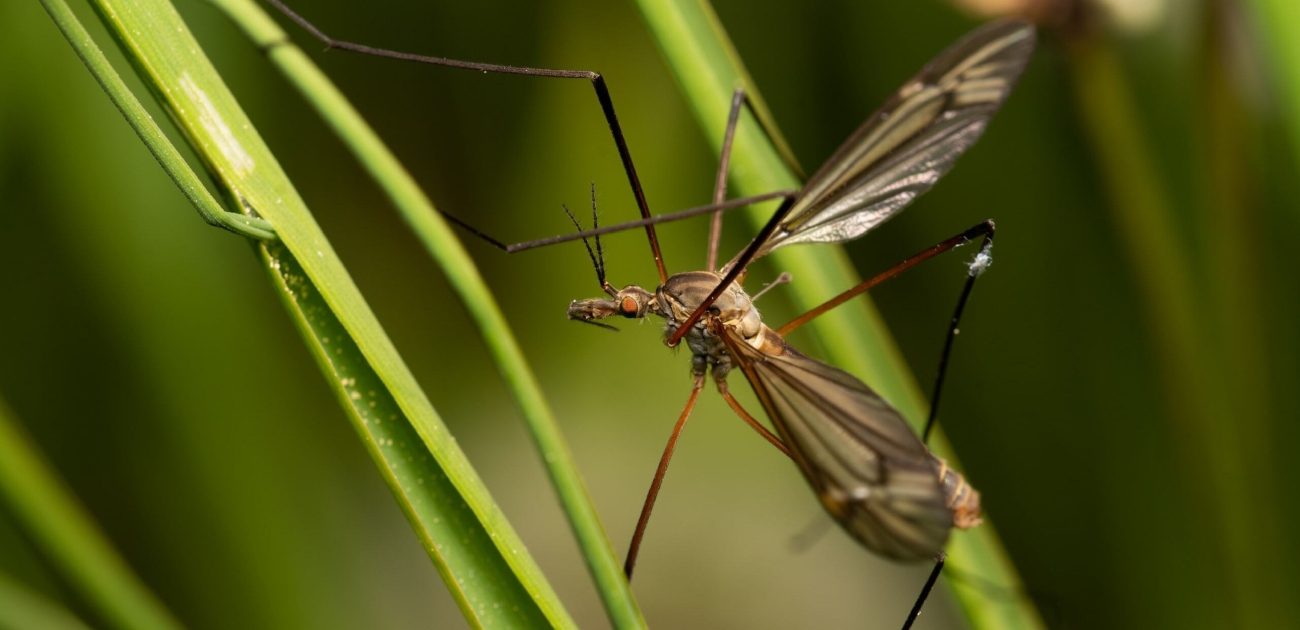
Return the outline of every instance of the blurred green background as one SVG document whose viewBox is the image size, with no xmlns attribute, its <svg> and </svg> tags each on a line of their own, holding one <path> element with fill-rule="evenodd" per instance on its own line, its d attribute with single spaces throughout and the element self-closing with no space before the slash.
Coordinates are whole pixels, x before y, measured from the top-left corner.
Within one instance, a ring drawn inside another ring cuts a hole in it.
<svg viewBox="0 0 1300 630">
<path fill-rule="evenodd" d="M 1297 472 L 1282 463 L 1297 440 L 1297 294 L 1290 251 L 1300 237 L 1290 108 L 1254 4 L 1152 1 L 1155 17 L 1104 17 L 1092 3 L 1044 28 L 1033 64 L 985 137 L 932 194 L 849 250 L 865 275 L 989 216 L 1000 226 L 994 267 L 975 291 L 950 370 L 943 425 L 1050 627 L 1264 627 L 1297 622 Z M 0 296 L 0 393 L 123 554 L 183 621 L 195 627 L 456 627 L 464 623 L 318 372 L 246 243 L 202 223 L 110 104 L 35 2 L 0 4 Z M 397 346 L 580 624 L 600 627 L 605 618 L 525 429 L 468 319 L 425 254 L 345 150 L 237 31 L 206 3 L 178 6 L 298 186 Z M 634 588 L 650 622 L 663 627 L 897 627 L 927 571 L 874 558 L 833 528 L 802 549 L 793 540 L 826 520 L 796 471 L 706 391 L 679 450 L 647 539 Z M 583 209 L 594 181 L 607 222 L 635 215 L 609 135 L 587 83 L 479 75 L 332 53 L 291 31 L 372 121 L 440 207 L 509 242 L 568 231 L 560 203 Z M 627 3 L 391 2 L 303 2 L 295 6 L 334 35 L 388 47 L 485 61 L 600 70 L 607 77 L 652 207 L 663 212 L 707 201 L 715 160 L 635 9 Z M 687 356 L 663 349 L 658 325 L 623 324 L 618 335 L 564 321 L 567 300 L 598 293 L 585 251 L 575 244 L 509 256 L 466 239 L 557 412 L 616 549 L 622 552 L 664 439 L 689 389 Z M 892 90 L 980 18 L 944 2 L 717 2 L 715 7 L 806 170 L 812 170 Z M 872 293 L 919 379 L 928 384 L 962 275 L 961 254 L 931 263 Z M 0 572 L 82 610 L 0 509 Z M 639 232 L 605 240 L 611 282 L 653 284 L 653 268 Z M 660 231 L 670 271 L 702 265 L 704 222 L 683 222 Z M 962 627 L 953 602 L 942 593 L 930 602 L 922 627 Z M 778 293 L 763 300 L 766 317 L 777 324 L 792 314 Z M 737 220 L 725 239 L 731 252 L 750 236 Z"/>
</svg>

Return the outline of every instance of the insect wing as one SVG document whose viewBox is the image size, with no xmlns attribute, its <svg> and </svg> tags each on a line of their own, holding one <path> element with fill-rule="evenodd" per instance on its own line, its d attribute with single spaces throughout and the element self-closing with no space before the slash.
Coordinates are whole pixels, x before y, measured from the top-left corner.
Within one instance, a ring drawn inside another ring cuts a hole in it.
<svg viewBox="0 0 1300 630">
<path fill-rule="evenodd" d="M 1016 82 L 1032 52 L 1035 40 L 1033 27 L 1020 21 L 996 22 L 977 29 L 939 55 L 874 113 L 811 177 L 777 230 L 759 249 L 755 258 L 783 245 L 806 242 L 840 242 L 856 238 L 894 216 L 913 199 L 930 188 L 979 137 Z"/>
<path fill-rule="evenodd" d="M 898 560 L 929 560 L 943 549 L 954 521 L 938 479 L 937 462 L 895 409 L 854 376 L 801 354 L 768 329 L 763 351 L 751 346 L 730 329 L 724 329 L 722 335 L 731 356 L 745 374 L 779 434 L 826 508 L 852 536 L 877 553 Z"/>
</svg>

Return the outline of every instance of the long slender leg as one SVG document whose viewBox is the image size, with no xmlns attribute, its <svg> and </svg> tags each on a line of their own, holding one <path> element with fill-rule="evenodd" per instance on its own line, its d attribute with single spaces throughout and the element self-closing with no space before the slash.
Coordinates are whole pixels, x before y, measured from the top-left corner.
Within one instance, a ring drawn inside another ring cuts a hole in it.
<svg viewBox="0 0 1300 630">
<path fill-rule="evenodd" d="M 992 220 L 986 220 L 955 236 L 919 252 L 871 278 L 866 280 L 802 314 L 779 328 L 776 333 L 784 337 L 794 330 L 828 311 L 927 260 L 982 236 L 985 240 L 980 253 L 986 258 L 991 244 L 995 226 Z M 973 262 L 971 273 L 976 276 L 987 267 L 987 263 L 976 269 Z"/>
<path fill-rule="evenodd" d="M 975 259 L 971 264 L 949 324 L 939 362 L 931 395 L 930 408 L 922 434 L 922 441 L 926 443 L 937 420 L 940 400 L 950 355 L 958 330 L 959 322 L 976 280 L 987 268 L 991 262 L 989 252 L 992 245 L 993 233 L 993 224 L 989 222 L 989 231 Z M 910 613 L 903 626 L 903 630 L 908 630 L 919 616 L 922 608 L 941 572 L 945 563 L 945 554 L 940 553 L 932 570 Z"/>
<path fill-rule="evenodd" d="M 676 347 L 687 332 L 703 315 L 720 295 L 747 267 L 759 247 L 777 227 L 791 207 L 799 191 L 795 191 L 778 209 L 737 259 L 717 286 L 697 307 L 665 342 L 669 347 Z M 760 128 L 772 143 L 779 148 L 779 152 L 790 169 L 802 177 L 802 171 L 785 144 L 766 124 L 765 118 L 757 109 L 742 88 L 737 88 L 733 95 L 715 187 L 714 200 L 716 204 L 725 194 L 726 176 L 729 165 L 732 144 L 741 105 L 747 105 L 758 122 Z M 707 269 L 715 268 L 722 218 L 716 213 L 710 231 Z"/>
<path fill-rule="evenodd" d="M 951 351 L 958 332 L 958 326 L 966 304 L 972 291 L 975 282 L 987 264 L 976 261 L 972 266 L 959 297 L 949 324 L 939 362 L 931 395 L 929 414 L 922 433 L 922 441 L 928 443 L 928 439 L 937 420 L 940 400 Z M 982 247 L 979 255 L 987 258 L 987 253 L 992 241 L 990 235 Z"/>
<path fill-rule="evenodd" d="M 804 176 L 801 166 L 795 160 L 786 143 L 767 123 L 767 119 L 741 86 L 734 89 L 720 157 L 719 166 L 716 176 L 713 200 L 713 204 L 720 204 L 725 198 L 731 153 L 740 113 L 742 107 L 748 108 L 762 133 L 768 138 L 790 170 L 801 180 Z M 721 213 L 716 213 L 710 224 L 706 269 L 712 270 L 717 267 L 717 255 L 719 247 L 722 221 Z"/>
<path fill-rule="evenodd" d="M 936 420 L 939 401 L 953 344 L 958 331 L 959 322 L 976 280 L 991 263 L 990 252 L 996 227 L 992 220 L 986 220 L 953 237 L 920 252 L 867 280 L 845 291 L 824 303 L 810 310 L 779 328 L 776 333 L 784 336 L 822 314 L 917 265 L 922 262 L 982 236 L 984 240 L 978 253 L 970 265 L 968 276 L 964 284 L 948 328 L 932 392 L 930 410 L 922 435 L 923 441 L 927 441 Z"/>
<path fill-rule="evenodd" d="M 782 336 L 827 311 L 916 265 L 923 261 L 963 244 L 981 235 L 986 237 L 985 250 L 991 240 L 994 224 L 990 219 L 956 236 L 919 253 L 905 260 L 894 267 L 848 290 L 786 324 L 776 332 Z M 738 258 L 719 284 L 678 327 L 675 333 L 664 341 L 671 348 L 678 345 L 687 332 L 703 315 L 729 285 L 745 270 L 759 248 L 779 225 L 794 202 L 795 196 L 786 199 Z"/>
<path fill-rule="evenodd" d="M 779 134 L 765 109 L 759 107 L 749 95 L 745 94 L 744 101 L 746 106 L 750 111 L 761 132 L 765 135 L 785 164 L 799 181 L 806 180 L 806 174 L 794 155 L 786 140 Z"/>
<path fill-rule="evenodd" d="M 910 629 L 919 616 L 924 604 L 933 588 L 945 564 L 945 555 L 941 552 L 937 558 L 935 565 L 928 577 L 920 593 L 902 627 L 903 630 Z"/>
<path fill-rule="evenodd" d="M 628 146 L 616 114 L 611 96 L 604 77 L 598 72 L 583 70 L 548 69 L 464 61 L 380 48 L 333 38 L 287 6 L 280 0 L 265 0 L 271 5 L 329 48 L 387 58 L 479 72 L 566 79 L 584 79 L 591 82 L 614 141 L 642 218 L 649 220 L 652 216 Z M 661 282 L 666 281 L 667 273 L 653 223 L 645 223 L 644 227 Z"/>
<path fill-rule="evenodd" d="M 735 133 L 739 118 L 740 111 L 746 100 L 743 87 L 737 87 L 733 94 L 727 123 L 725 129 L 713 194 L 712 203 L 719 204 L 725 200 L 730 160 Z M 705 269 L 712 270 L 716 268 L 722 223 L 722 210 L 713 213 L 711 218 Z"/>
<path fill-rule="evenodd" d="M 465 61 L 381 48 L 334 38 L 291 9 L 281 0 L 265 0 L 271 5 L 296 24 L 329 48 L 393 59 L 479 72 L 566 79 L 585 79 L 591 82 L 617 149 L 642 219 L 634 225 L 622 224 L 610 227 L 610 232 L 637 226 L 645 229 L 660 281 L 667 281 L 667 272 L 653 225 L 675 219 L 654 217 L 651 213 L 623 132 L 621 128 L 606 81 L 600 73 L 593 71 L 538 68 Z M 498 248 L 514 252 L 582 237 L 578 235 L 555 241 L 545 239 L 516 244 L 520 246 L 516 249 L 474 228 L 462 220 L 444 213 L 448 219 Z M 799 166 L 793 159 L 783 141 L 773 134 L 751 100 L 738 89 L 737 93 L 754 114 L 763 132 L 779 147 L 783 158 L 795 173 L 801 173 Z M 692 316 L 692 324 L 718 296 L 714 295 Z M 744 270 L 745 264 L 737 264 L 731 279 Z M 680 341 L 680 336 L 669 340 L 669 346 L 676 346 Z M 729 284 L 729 280 L 719 286 L 718 294 Z M 715 204 L 724 209 L 738 206 Z M 788 205 L 777 213 L 783 214 Z"/>
<path fill-rule="evenodd" d="M 737 415 L 769 442 L 790 458 L 791 454 L 786 446 L 774 435 L 754 419 L 727 390 L 724 381 L 719 381 L 719 390 L 724 399 Z M 903 626 L 903 630 L 908 630 L 918 617 L 941 572 L 945 562 L 945 555 L 941 553 L 937 556 L 935 565 L 931 571 Z"/>
<path fill-rule="evenodd" d="M 932 393 L 930 411 L 922 434 L 923 441 L 927 440 L 937 417 L 937 411 L 948 362 L 960 319 L 976 280 L 991 263 L 990 251 L 996 227 L 991 220 L 986 220 L 955 236 L 926 249 L 849 289 L 782 326 L 777 332 L 783 336 L 824 313 L 917 265 L 927 260 L 980 237 L 984 240 L 978 253 L 970 265 L 968 275 L 949 323 Z M 919 615 L 944 566 L 945 556 L 941 553 L 936 559 L 936 563 L 903 626 L 904 630 L 910 628 Z"/>
<path fill-rule="evenodd" d="M 792 456 L 787 446 L 774 434 L 752 417 L 729 392 L 725 381 L 719 381 L 718 386 L 720 394 L 731 408 L 743 421 L 763 438 L 788 457 Z"/>
<path fill-rule="evenodd" d="M 507 244 L 475 228 L 466 222 L 450 214 L 442 213 L 445 218 L 489 244 L 507 253 L 514 253 L 581 239 L 587 237 L 609 234 L 644 226 L 676 221 L 711 213 L 739 208 L 766 201 L 792 198 L 796 191 L 780 190 L 753 196 L 734 199 L 718 204 L 711 204 L 653 216 L 647 219 L 641 219 L 604 226 L 599 228 L 515 243 Z"/>
<path fill-rule="evenodd" d="M 629 546 L 624 568 L 626 575 L 631 578 L 641 543 L 679 437 L 694 406 L 704 382 L 704 375 L 696 375 L 690 396 L 671 433 L 662 455 L 643 506 Z M 718 381 L 719 393 L 735 413 L 761 436 L 788 457 L 792 456 L 787 447 L 773 434 L 754 419 L 727 390 L 725 381 Z"/>
<path fill-rule="evenodd" d="M 656 500 L 680 435 L 704 384 L 704 373 L 698 373 L 695 377 L 690 395 L 672 431 L 662 454 L 631 539 L 624 566 L 625 575 L 630 579 L 632 575 L 642 540 Z"/>
</svg>

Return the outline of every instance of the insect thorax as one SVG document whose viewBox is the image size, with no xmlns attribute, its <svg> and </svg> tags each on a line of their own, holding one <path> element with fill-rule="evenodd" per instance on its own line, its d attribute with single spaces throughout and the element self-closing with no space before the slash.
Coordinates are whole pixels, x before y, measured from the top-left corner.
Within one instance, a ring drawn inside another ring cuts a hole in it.
<svg viewBox="0 0 1300 630">
<path fill-rule="evenodd" d="M 709 313 L 697 322 L 684 338 L 692 352 L 692 368 L 694 373 L 702 374 L 711 367 L 715 380 L 722 381 L 732 366 L 731 358 L 722 339 L 715 334 L 713 327 L 720 324 L 736 332 L 748 343 L 757 343 L 765 329 L 758 311 L 753 305 L 752 300 L 738 283 L 732 283 L 709 308 Z M 688 318 L 722 280 L 721 274 L 707 271 L 684 272 L 672 276 L 655 291 L 660 313 L 666 318 L 666 336 L 671 336 L 677 329 L 678 323 Z"/>
</svg>

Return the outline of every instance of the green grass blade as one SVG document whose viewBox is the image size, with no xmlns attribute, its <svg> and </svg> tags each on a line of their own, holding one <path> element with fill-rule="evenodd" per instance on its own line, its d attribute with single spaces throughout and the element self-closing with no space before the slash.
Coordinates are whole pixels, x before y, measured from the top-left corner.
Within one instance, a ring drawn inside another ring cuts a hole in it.
<svg viewBox="0 0 1300 630">
<path fill-rule="evenodd" d="M 259 250 L 283 299 L 340 402 L 347 411 L 366 446 L 452 592 L 472 622 L 485 627 L 547 624 L 546 618 L 531 603 L 532 596 L 525 588 L 524 580 L 513 575 L 495 552 L 491 531 L 467 505 L 449 475 L 436 473 L 440 467 L 414 427 L 403 419 L 403 413 L 393 394 L 375 371 L 370 368 L 360 350 L 293 257 L 280 243 L 270 243 Z M 554 625 L 572 625 L 560 618 Z"/>
<path fill-rule="evenodd" d="M 280 280 L 276 283 L 356 427 L 366 439 L 379 467 L 468 619 L 474 626 L 573 626 L 566 612 L 406 367 L 287 178 L 173 8 L 162 0 L 135 2 L 101 0 L 95 6 L 140 73 L 228 197 L 239 207 L 255 209 L 275 227 L 279 242 L 262 245 L 261 254 L 268 269 Z M 87 64 L 117 100 L 131 98 L 108 64 Z M 66 12 L 61 2 L 49 0 L 51 6 Z"/>
<path fill-rule="evenodd" d="M 525 360 L 491 293 L 487 290 L 473 262 L 429 200 L 402 165 L 334 85 L 288 37 L 260 6 L 249 0 L 213 0 L 260 47 L 268 49 L 270 59 L 344 141 L 370 175 L 377 181 L 431 256 L 437 261 L 475 322 L 497 366 L 517 400 L 572 527 L 610 619 L 618 627 L 641 627 L 644 621 L 560 431 Z"/>
<path fill-rule="evenodd" d="M 121 112 L 164 169 L 207 222 L 232 232 L 259 239 L 274 238 L 273 232 L 262 219 L 226 211 L 210 192 L 137 99 L 125 88 L 92 38 L 81 26 L 65 3 L 42 0 L 45 8 L 81 59 L 89 68 Z"/>
<path fill-rule="evenodd" d="M 0 498 L 36 547 L 80 597 L 109 625 L 121 628 L 152 629 L 180 628 L 179 624 L 156 597 L 137 577 L 100 531 L 72 494 L 43 460 L 35 447 L 23 432 L 4 401 L 0 398 Z M 4 625 L 6 616 L 26 612 L 34 620 L 37 615 L 54 615 L 52 611 L 0 578 L 0 626 Z"/>
<path fill-rule="evenodd" d="M 38 628 L 44 630 L 85 630 L 90 628 L 70 611 L 22 586 L 7 575 L 0 573 L 0 630 L 22 630 L 32 628 Z"/>
<path fill-rule="evenodd" d="M 1194 247 L 1180 236 L 1178 208 L 1171 199 L 1170 186 L 1161 173 L 1120 59 L 1110 44 L 1096 37 L 1074 43 L 1071 50 L 1078 108 L 1110 196 L 1114 222 L 1142 291 L 1154 346 L 1161 360 L 1161 376 L 1177 432 L 1183 465 L 1182 474 L 1206 490 L 1200 497 L 1208 506 L 1207 519 L 1214 522 L 1221 547 L 1204 551 L 1219 556 L 1230 607 L 1231 623 L 1245 627 L 1267 627 L 1270 619 L 1287 618 L 1283 582 L 1275 576 L 1276 551 L 1284 537 L 1275 523 L 1283 522 L 1275 499 L 1282 493 L 1275 485 L 1269 430 L 1260 424 L 1264 402 L 1253 395 L 1255 387 L 1233 387 L 1240 379 L 1255 380 L 1263 367 L 1248 363 L 1246 346 L 1226 346 L 1224 341 L 1241 339 L 1223 326 L 1210 324 L 1216 306 L 1202 285 L 1220 279 L 1221 269 L 1203 273 L 1195 263 Z M 1232 232 L 1211 235 L 1216 248 L 1231 247 Z M 1245 313 L 1242 304 L 1231 304 L 1231 317 Z M 1233 262 L 1218 255 L 1212 263 L 1218 268 Z"/>
<path fill-rule="evenodd" d="M 1260 43 L 1266 67 L 1272 74 L 1271 80 L 1282 99 L 1277 111 L 1286 123 L 1286 130 L 1289 134 L 1289 144 L 1295 160 L 1300 162 L 1300 47 L 1295 45 L 1300 33 L 1300 4 L 1287 0 L 1252 0 L 1246 4 L 1253 8 L 1254 26 L 1263 37 Z"/>
<path fill-rule="evenodd" d="M 762 101 L 711 7 L 701 0 L 639 1 L 639 6 L 711 143 L 719 151 L 731 94 L 735 87 L 743 84 L 752 98 Z M 820 339 L 835 341 L 824 345 L 832 362 L 862 377 L 894 404 L 915 426 L 924 420 L 927 404 L 876 310 L 865 299 L 854 300 L 817 319 L 809 326 Z M 799 279 L 788 287 L 796 305 L 805 310 L 861 280 L 842 250 L 833 246 L 777 249 L 771 256 L 779 267 Z M 779 150 L 768 141 L 747 111 L 737 130 L 731 180 L 743 195 L 798 187 L 799 182 L 783 163 Z M 998 592 L 1023 593 L 1019 577 L 1001 545 L 992 523 L 987 520 L 978 528 L 955 535 L 948 549 L 952 565 L 975 575 Z M 1007 602 L 988 597 L 986 589 L 963 582 L 950 582 L 973 626 L 991 628 L 1038 628 L 1044 624 L 1026 597 Z M 945 438 L 937 433 L 931 440 L 934 451 L 953 463 L 957 463 Z M 756 227 L 766 220 L 771 207 L 748 214 Z"/>
</svg>

